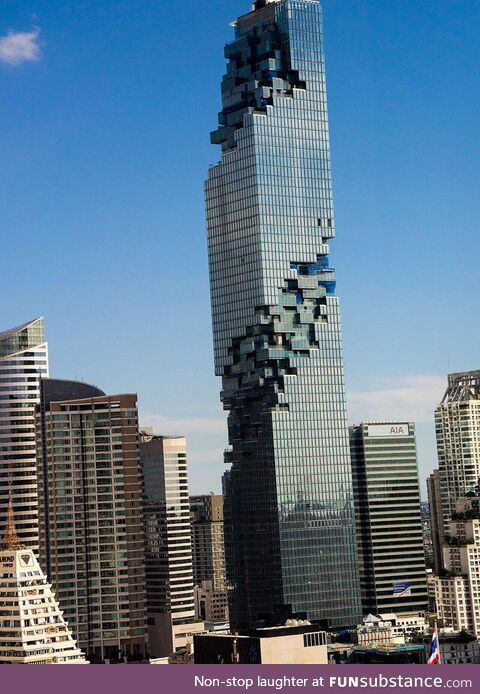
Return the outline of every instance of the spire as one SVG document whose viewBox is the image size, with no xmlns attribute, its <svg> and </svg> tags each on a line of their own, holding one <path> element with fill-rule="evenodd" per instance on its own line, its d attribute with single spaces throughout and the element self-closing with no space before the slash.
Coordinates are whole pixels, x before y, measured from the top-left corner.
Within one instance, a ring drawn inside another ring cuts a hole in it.
<svg viewBox="0 0 480 694">
<path fill-rule="evenodd" d="M 5 550 L 15 550 L 22 549 L 23 545 L 20 544 L 15 525 L 13 503 L 11 494 L 10 493 L 7 511 L 7 518 L 4 535 L 0 545 L 0 549 Z"/>
</svg>

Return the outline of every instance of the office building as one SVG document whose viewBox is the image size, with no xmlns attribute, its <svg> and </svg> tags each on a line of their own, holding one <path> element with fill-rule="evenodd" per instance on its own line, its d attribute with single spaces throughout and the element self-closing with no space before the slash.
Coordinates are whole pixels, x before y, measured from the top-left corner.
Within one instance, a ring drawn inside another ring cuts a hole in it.
<svg viewBox="0 0 480 694">
<path fill-rule="evenodd" d="M 224 532 L 223 495 L 211 495 L 194 496 L 190 497 L 190 506 L 192 529 L 192 550 L 194 585 L 200 585 L 205 581 L 211 582 L 213 590 L 226 591 L 226 578 Z"/>
<path fill-rule="evenodd" d="M 216 374 L 222 377 L 222 403 L 228 412 L 229 450 L 225 461 L 232 466 L 226 484 L 225 517 L 227 581 L 231 590 L 231 624 L 254 626 L 259 616 L 285 604 L 313 619 L 329 619 L 334 626 L 357 624 L 361 611 L 359 591 L 339 307 L 334 270 L 330 267 L 328 243 L 335 233 L 331 188 L 328 128 L 320 3 L 316 0 L 258 0 L 251 11 L 235 20 L 235 39 L 226 46 L 227 71 L 222 83 L 222 109 L 219 128 L 212 134 L 212 142 L 222 146 L 221 161 L 210 169 L 206 187 L 206 202 L 215 364 Z"/>
<path fill-rule="evenodd" d="M 13 664 L 86 664 L 86 660 L 76 644 L 49 583 L 32 550 L 25 547 L 19 540 L 15 526 L 12 501 L 10 497 L 7 510 L 4 535 L 0 545 L 0 665 Z"/>
<path fill-rule="evenodd" d="M 475 491 L 480 479 L 480 370 L 448 375 L 448 387 L 443 399 L 435 412 L 435 420 L 442 506 L 444 525 L 448 525 L 456 508 L 456 502 L 467 494 Z"/>
<path fill-rule="evenodd" d="M 3 533 L 9 495 L 11 494 L 15 505 L 17 531 L 21 542 L 38 554 L 38 513 L 35 433 L 35 409 L 40 397 L 40 378 L 48 376 L 48 349 L 45 341 L 43 317 L 16 328 L 0 333 L 0 534 Z"/>
<path fill-rule="evenodd" d="M 422 613 L 426 611 L 428 602 L 417 462 L 414 424 L 401 422 L 375 423 L 366 422 L 350 428 L 352 463 L 363 611 L 367 613 Z"/>
<path fill-rule="evenodd" d="M 301 624 L 294 624 L 275 627 L 253 629 L 247 634 L 217 634 L 211 633 L 194 636 L 194 664 L 282 664 L 327 664 L 327 634 L 316 625 L 306 622 Z"/>
<path fill-rule="evenodd" d="M 147 604 L 150 653 L 153 658 L 167 657 L 186 644 L 190 633 L 198 628 L 195 624 L 195 609 L 192 558 L 192 540 L 190 518 L 186 445 L 185 437 L 156 436 L 147 431 L 141 434 L 140 454 L 144 484 L 144 516 L 146 543 L 146 554 Z"/>
<path fill-rule="evenodd" d="M 432 474 L 427 478 L 427 489 L 428 493 L 431 528 L 432 548 L 435 574 L 439 574 L 443 568 L 443 554 L 442 550 L 445 534 L 443 512 L 441 500 L 441 482 L 439 470 L 434 470 Z"/>
<path fill-rule="evenodd" d="M 37 444 L 39 468 L 39 487 L 41 564 L 46 567 L 61 607 L 78 643 L 91 662 L 141 661 L 145 658 L 147 643 L 142 490 L 138 440 L 137 396 L 131 394 L 108 396 L 97 388 L 81 383 L 48 379 L 42 382 L 42 397 L 37 416 Z"/>
</svg>

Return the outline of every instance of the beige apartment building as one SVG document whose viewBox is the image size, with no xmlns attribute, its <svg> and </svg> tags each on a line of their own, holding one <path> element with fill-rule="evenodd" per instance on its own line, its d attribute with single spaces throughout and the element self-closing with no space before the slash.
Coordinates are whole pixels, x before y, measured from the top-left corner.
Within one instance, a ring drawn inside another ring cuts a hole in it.
<svg viewBox="0 0 480 694">
<path fill-rule="evenodd" d="M 41 563 L 46 569 L 54 588 L 61 607 L 79 645 L 91 662 L 142 661 L 147 653 L 146 606 L 141 473 L 139 459 L 137 397 L 131 394 L 108 396 L 97 388 L 81 383 L 48 379 L 42 382 L 42 396 L 37 418 L 37 438 Z"/>
</svg>

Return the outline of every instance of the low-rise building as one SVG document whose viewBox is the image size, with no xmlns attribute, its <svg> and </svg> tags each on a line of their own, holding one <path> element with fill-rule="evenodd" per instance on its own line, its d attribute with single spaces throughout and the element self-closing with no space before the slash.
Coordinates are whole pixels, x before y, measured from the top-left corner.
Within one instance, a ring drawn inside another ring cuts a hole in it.
<svg viewBox="0 0 480 694">
<path fill-rule="evenodd" d="M 195 587 L 195 604 L 196 618 L 215 623 L 228 621 L 228 594 L 226 590 L 215 590 L 211 581 L 203 581 L 201 585 Z"/>
<path fill-rule="evenodd" d="M 413 639 L 416 639 L 424 635 L 429 633 L 429 625 L 424 614 L 420 613 L 404 614 L 385 613 L 378 615 L 383 622 L 390 625 L 394 636 L 398 636 L 403 637 L 405 643 Z"/>
<path fill-rule="evenodd" d="M 194 637 L 194 664 L 328 664 L 327 641 L 327 634 L 316 625 L 306 622 L 301 624 L 262 628 L 252 630 L 246 634 L 219 634 L 212 633 L 199 635 Z"/>
<path fill-rule="evenodd" d="M 379 645 L 394 644 L 404 644 L 405 640 L 402 634 L 398 635 L 394 634 L 391 622 L 386 622 L 379 616 L 369 614 L 363 619 L 363 623 L 357 627 L 356 642 L 359 646 L 371 648 Z"/>
<path fill-rule="evenodd" d="M 423 644 L 413 644 L 399 645 L 391 644 L 393 645 L 380 646 L 373 648 L 368 648 L 357 646 L 349 653 L 348 660 L 349 664 L 426 664 L 426 656 L 425 649 Z"/>
<path fill-rule="evenodd" d="M 439 635 L 440 656 L 442 664 L 480 664 L 480 644 L 476 638 L 464 632 L 458 632 L 448 633 L 441 631 Z"/>
<path fill-rule="evenodd" d="M 429 633 L 429 626 L 424 615 L 415 614 L 403 614 L 386 613 L 377 615 L 368 614 L 363 620 L 362 624 L 357 627 L 356 642 L 359 646 L 372 647 L 379 645 L 394 644 L 401 645 L 413 640 L 418 639 Z"/>
</svg>

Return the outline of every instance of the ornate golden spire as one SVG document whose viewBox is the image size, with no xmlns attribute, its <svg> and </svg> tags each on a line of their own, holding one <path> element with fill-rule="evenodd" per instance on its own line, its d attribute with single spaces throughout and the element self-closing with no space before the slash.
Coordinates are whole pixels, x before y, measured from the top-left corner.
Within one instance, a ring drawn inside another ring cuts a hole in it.
<svg viewBox="0 0 480 694">
<path fill-rule="evenodd" d="M 10 494 L 7 511 L 7 518 L 4 535 L 1 543 L 0 544 L 0 549 L 5 550 L 17 550 L 25 548 L 19 541 L 14 520 L 14 513 L 12 497 Z"/>
</svg>

